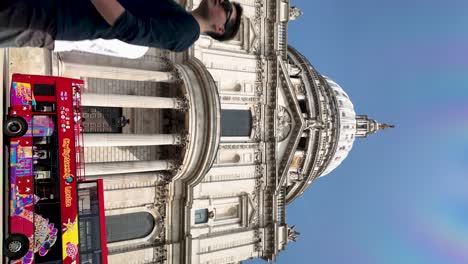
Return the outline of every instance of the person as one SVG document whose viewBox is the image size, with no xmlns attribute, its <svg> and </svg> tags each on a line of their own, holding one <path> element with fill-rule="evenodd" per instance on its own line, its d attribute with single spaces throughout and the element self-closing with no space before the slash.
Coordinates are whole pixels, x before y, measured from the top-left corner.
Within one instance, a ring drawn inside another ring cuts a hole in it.
<svg viewBox="0 0 468 264">
<path fill-rule="evenodd" d="M 106 39 L 117 39 L 130 44 L 166 49 L 174 51 L 182 51 L 187 49 L 199 38 L 200 34 L 205 34 L 219 41 L 225 41 L 234 38 L 240 27 L 243 10 L 239 3 L 222 0 L 202 0 L 199 6 L 190 13 L 172 0 L 27 0 L 0 0 L 0 47 L 42 47 L 53 49 L 55 40 L 77 41 L 81 40 Z"/>
<path fill-rule="evenodd" d="M 129 124 L 130 124 L 130 119 L 124 116 L 119 116 L 121 117 L 116 117 L 111 120 L 111 126 L 115 127 L 116 128 L 122 128 Z"/>
</svg>

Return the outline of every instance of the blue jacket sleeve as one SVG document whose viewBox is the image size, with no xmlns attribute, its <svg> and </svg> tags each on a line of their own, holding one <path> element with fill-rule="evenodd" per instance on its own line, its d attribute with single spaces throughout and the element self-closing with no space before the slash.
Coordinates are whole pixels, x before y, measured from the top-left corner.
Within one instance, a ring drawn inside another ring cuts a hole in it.
<svg viewBox="0 0 468 264">
<path fill-rule="evenodd" d="M 152 47 L 166 49 L 174 51 L 183 51 L 189 48 L 199 37 L 200 33 L 200 29 L 198 24 L 191 14 L 188 13 L 184 14 L 160 16 L 142 19 L 132 15 L 128 10 L 116 21 L 115 30 L 119 30 L 119 39 L 127 43 Z"/>
</svg>

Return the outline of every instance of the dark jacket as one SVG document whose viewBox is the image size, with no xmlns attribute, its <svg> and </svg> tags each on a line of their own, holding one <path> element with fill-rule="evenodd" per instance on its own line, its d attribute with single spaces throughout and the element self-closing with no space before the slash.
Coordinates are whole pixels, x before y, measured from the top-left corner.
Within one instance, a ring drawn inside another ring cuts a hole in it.
<svg viewBox="0 0 468 264">
<path fill-rule="evenodd" d="M 187 49 L 199 38 L 200 32 L 199 25 L 192 15 L 176 3 L 171 0 L 118 0 L 126 10 L 117 20 L 115 24 L 111 28 L 97 11 L 92 3 L 88 0 L 57 0 L 61 3 L 58 9 L 57 28 L 56 40 L 79 40 L 103 38 L 104 39 L 118 39 L 127 43 L 171 50 L 176 51 L 182 51 Z"/>
</svg>

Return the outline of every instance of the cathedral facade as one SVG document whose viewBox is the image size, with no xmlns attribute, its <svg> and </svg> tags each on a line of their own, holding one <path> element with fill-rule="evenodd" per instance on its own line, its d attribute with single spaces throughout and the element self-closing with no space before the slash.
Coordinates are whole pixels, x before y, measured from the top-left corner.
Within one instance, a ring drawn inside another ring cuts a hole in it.
<svg viewBox="0 0 468 264">
<path fill-rule="evenodd" d="M 287 223 L 286 206 L 304 193 L 315 180 L 333 171 L 347 156 L 357 138 L 363 138 L 388 126 L 356 113 L 348 94 L 333 80 L 319 73 L 299 51 L 288 45 L 287 35 L 288 23 L 301 15 L 301 11 L 286 0 L 240 0 L 245 14 L 236 39 L 223 43 L 202 36 L 190 50 L 179 54 L 151 48 L 142 58 L 130 59 L 99 55 L 76 51 L 55 53 L 33 49 L 5 50 L 6 72 L 48 74 L 85 79 L 87 86 L 82 100 L 85 111 L 85 146 L 86 174 L 89 179 L 104 178 L 107 231 L 109 263 L 194 263 L 206 264 L 239 263 L 243 260 L 261 258 L 271 262 L 299 233 Z M 189 11 L 198 5 L 199 0 L 180 1 Z M 44 66 L 25 67 L 21 63 L 26 57 Z"/>
</svg>

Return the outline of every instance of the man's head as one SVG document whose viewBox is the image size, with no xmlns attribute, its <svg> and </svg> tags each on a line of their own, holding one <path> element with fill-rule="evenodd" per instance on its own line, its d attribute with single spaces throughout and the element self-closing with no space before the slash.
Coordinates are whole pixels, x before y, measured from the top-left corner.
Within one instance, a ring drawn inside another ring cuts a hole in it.
<svg viewBox="0 0 468 264">
<path fill-rule="evenodd" d="M 193 11 L 193 14 L 199 23 L 202 32 L 217 40 L 222 41 L 233 39 L 237 33 L 239 29 L 242 17 L 243 9 L 238 3 L 227 0 L 202 0 L 202 1 L 197 9 Z"/>
</svg>

